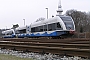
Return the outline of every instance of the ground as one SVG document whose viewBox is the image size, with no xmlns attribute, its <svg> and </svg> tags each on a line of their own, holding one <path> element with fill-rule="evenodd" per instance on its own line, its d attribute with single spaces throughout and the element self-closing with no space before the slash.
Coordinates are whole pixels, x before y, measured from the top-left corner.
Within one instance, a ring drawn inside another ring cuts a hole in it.
<svg viewBox="0 0 90 60">
<path fill-rule="evenodd" d="M 32 59 L 26 58 L 22 58 L 9 55 L 0 54 L 0 60 L 34 60 Z"/>
</svg>

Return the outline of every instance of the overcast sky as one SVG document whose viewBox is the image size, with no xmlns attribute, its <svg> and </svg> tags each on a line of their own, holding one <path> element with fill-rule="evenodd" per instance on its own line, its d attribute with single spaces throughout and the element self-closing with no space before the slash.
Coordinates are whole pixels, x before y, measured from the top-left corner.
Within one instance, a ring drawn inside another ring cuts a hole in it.
<svg viewBox="0 0 90 60">
<path fill-rule="evenodd" d="M 37 21 L 35 20 L 41 17 L 47 18 L 46 17 L 46 9 L 44 8 L 48 7 L 49 11 L 49 17 L 50 19 L 53 14 L 54 16 L 58 13 L 56 11 L 58 8 L 58 4 L 59 0 L 0 0 L 0 28 L 11 28 L 13 24 L 19 24 L 20 26 L 24 26 L 24 20 L 22 19 L 25 19 L 25 24 L 28 25 L 29 25 L 35 21 Z M 86 12 L 90 11 L 90 0 L 61 0 L 62 8 L 64 10 L 63 14 L 65 14 L 66 11 L 71 9 L 75 9 L 81 11 L 85 11 Z"/>
</svg>

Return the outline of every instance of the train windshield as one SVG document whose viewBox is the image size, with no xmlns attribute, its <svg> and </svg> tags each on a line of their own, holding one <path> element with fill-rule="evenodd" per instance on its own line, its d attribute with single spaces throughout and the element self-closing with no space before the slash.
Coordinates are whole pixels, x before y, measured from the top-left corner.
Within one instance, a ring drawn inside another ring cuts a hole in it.
<svg viewBox="0 0 90 60">
<path fill-rule="evenodd" d="M 64 22 L 66 26 L 66 29 L 69 30 L 74 30 L 74 27 L 73 22 Z"/>
<path fill-rule="evenodd" d="M 67 30 L 71 30 L 69 29 L 74 30 L 74 24 L 72 18 L 69 16 L 60 16 L 60 17 L 63 21 L 65 25 Z"/>
<path fill-rule="evenodd" d="M 69 16 L 60 16 L 60 18 L 64 21 L 72 21 L 72 18 Z"/>
</svg>

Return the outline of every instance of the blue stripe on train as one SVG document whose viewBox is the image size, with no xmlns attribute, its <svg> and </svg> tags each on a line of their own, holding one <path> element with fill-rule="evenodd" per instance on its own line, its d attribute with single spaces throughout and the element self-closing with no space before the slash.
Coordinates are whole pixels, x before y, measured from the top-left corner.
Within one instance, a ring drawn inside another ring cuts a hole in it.
<svg viewBox="0 0 90 60">
<path fill-rule="evenodd" d="M 42 34 L 41 34 L 38 32 L 37 34 L 33 33 L 29 34 L 22 34 L 18 35 L 18 38 L 31 37 L 40 37 L 40 36 L 44 37 L 47 36 L 45 37 L 54 36 L 59 36 L 64 34 L 68 34 L 67 33 L 66 31 L 55 31 L 49 34 L 46 32 Z M 14 38 L 15 36 L 16 35 L 13 35 L 9 36 L 4 36 L 4 38 Z"/>
<path fill-rule="evenodd" d="M 10 36 L 6 35 L 8 36 L 3 36 L 3 38 L 15 38 L 15 35 L 8 35 Z"/>
<path fill-rule="evenodd" d="M 34 37 L 47 36 L 59 36 L 63 34 L 66 34 L 66 32 L 62 31 L 57 31 L 53 32 L 49 34 L 46 32 L 42 34 L 38 33 L 36 34 L 32 33 L 30 34 L 26 34 L 26 37 Z"/>
<path fill-rule="evenodd" d="M 54 33 L 49 34 L 46 32 L 42 34 L 39 33 L 35 34 L 34 33 L 28 34 L 27 33 L 26 37 L 35 37 L 38 36 L 36 37 L 45 36 L 56 36 L 57 34 L 57 32 L 52 32 Z"/>
</svg>

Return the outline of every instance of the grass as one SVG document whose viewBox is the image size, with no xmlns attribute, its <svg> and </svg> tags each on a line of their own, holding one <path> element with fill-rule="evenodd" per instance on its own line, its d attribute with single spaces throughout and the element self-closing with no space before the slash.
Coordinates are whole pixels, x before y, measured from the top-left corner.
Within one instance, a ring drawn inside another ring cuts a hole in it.
<svg viewBox="0 0 90 60">
<path fill-rule="evenodd" d="M 0 54 L 0 60 L 32 60 L 34 59 L 26 58 L 22 58 L 9 55 Z"/>
</svg>

